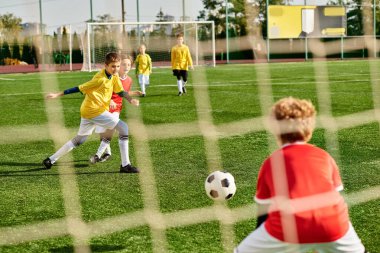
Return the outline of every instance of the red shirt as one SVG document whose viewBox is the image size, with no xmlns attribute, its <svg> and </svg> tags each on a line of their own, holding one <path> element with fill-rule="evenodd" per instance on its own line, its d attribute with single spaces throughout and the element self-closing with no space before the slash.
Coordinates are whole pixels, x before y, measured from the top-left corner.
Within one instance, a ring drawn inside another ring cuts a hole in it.
<svg viewBox="0 0 380 253">
<path fill-rule="evenodd" d="M 269 158 L 265 160 L 260 170 L 257 185 L 257 190 L 255 198 L 256 202 L 260 204 L 270 204 L 268 217 L 264 224 L 266 229 L 270 235 L 282 241 L 297 243 L 316 243 L 331 242 L 341 238 L 348 230 L 349 224 L 348 209 L 343 197 L 337 192 L 343 188 L 338 168 L 333 158 L 325 151 L 312 145 L 304 143 L 300 144 L 299 143 L 285 146 L 273 153 Z M 293 209 L 298 210 L 292 213 L 281 211 L 275 207 L 279 196 L 287 200 L 291 199 L 290 205 Z"/>
<path fill-rule="evenodd" d="M 118 94 L 114 93 L 113 92 L 111 99 L 112 100 L 116 103 L 116 107 L 115 109 L 111 109 L 111 107 L 109 111 L 112 113 L 115 112 L 119 112 L 123 109 L 122 108 L 123 97 L 120 97 Z M 120 80 L 122 84 L 124 91 L 125 91 L 129 92 L 131 88 L 132 84 L 132 78 L 128 76 L 124 77 L 126 78 L 121 78 L 120 76 Z"/>
</svg>

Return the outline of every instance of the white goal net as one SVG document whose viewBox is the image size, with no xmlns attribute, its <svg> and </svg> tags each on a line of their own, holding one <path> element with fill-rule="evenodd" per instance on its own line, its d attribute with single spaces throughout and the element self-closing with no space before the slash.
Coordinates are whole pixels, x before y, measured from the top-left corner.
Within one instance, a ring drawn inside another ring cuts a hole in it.
<svg viewBox="0 0 380 253">
<path fill-rule="evenodd" d="M 104 66 L 104 58 L 107 53 L 113 51 L 121 53 L 129 54 L 135 57 L 138 52 L 139 45 L 143 43 L 147 48 L 147 53 L 152 57 L 153 67 L 170 66 L 170 50 L 176 43 L 176 34 L 180 33 L 184 34 L 184 38 L 185 44 L 189 46 L 194 65 L 210 65 L 215 66 L 215 30 L 213 21 L 186 21 L 182 22 L 123 22 L 101 23 L 88 23 L 85 39 L 83 54 L 84 59 L 82 71 L 92 71 L 100 69 Z"/>
</svg>

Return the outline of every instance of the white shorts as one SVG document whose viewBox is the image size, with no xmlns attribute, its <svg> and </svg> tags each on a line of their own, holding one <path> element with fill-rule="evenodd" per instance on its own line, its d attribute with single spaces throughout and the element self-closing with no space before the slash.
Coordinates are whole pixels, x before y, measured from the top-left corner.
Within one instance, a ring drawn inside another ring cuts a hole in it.
<svg viewBox="0 0 380 253">
<path fill-rule="evenodd" d="M 79 129 L 77 134 L 82 136 L 91 135 L 97 125 L 98 126 L 102 127 L 105 129 L 113 129 L 117 125 L 119 121 L 119 117 L 117 117 L 108 111 L 105 111 L 100 115 L 96 117 L 89 119 L 81 118 L 81 121 Z"/>
<path fill-rule="evenodd" d="M 279 240 L 271 236 L 265 229 L 265 221 L 262 225 L 251 233 L 235 248 L 234 253 L 305 253 L 314 250 L 319 253 L 364 253 L 365 249 L 351 224 L 349 225 L 349 229 L 343 237 L 333 242 L 325 243 L 317 243 L 297 244 L 287 243 Z"/>
<path fill-rule="evenodd" d="M 139 83 L 139 84 L 143 84 L 144 83 L 145 85 L 149 85 L 149 75 L 140 74 L 138 75 Z"/>
<path fill-rule="evenodd" d="M 95 129 L 95 133 L 103 133 L 108 129 L 104 127 L 99 125 L 96 125 Z M 110 114 L 114 115 L 113 116 L 118 118 L 118 120 L 120 116 L 120 112 L 114 112 Z"/>
</svg>

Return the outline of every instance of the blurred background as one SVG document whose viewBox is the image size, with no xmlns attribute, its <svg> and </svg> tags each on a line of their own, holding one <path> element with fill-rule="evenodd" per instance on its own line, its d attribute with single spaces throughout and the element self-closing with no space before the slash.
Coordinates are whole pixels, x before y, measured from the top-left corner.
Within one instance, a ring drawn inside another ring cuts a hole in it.
<svg viewBox="0 0 380 253">
<path fill-rule="evenodd" d="M 167 0 L 163 1 L 145 0 L 122 0 L 118 1 L 92 0 L 83 1 L 65 0 L 18 0 L 10 1 L 0 0 L 0 73 L 45 71 L 46 70 L 96 70 L 105 53 L 113 51 L 135 55 L 139 44 L 146 44 L 156 66 L 169 66 L 170 48 L 175 42 L 175 34 L 180 32 L 185 34 L 185 43 L 189 45 L 197 65 L 211 65 L 234 62 L 298 61 L 323 58 L 331 59 L 374 58 L 378 57 L 379 13 L 378 8 L 379 0 L 318 1 L 296 0 Z"/>
</svg>

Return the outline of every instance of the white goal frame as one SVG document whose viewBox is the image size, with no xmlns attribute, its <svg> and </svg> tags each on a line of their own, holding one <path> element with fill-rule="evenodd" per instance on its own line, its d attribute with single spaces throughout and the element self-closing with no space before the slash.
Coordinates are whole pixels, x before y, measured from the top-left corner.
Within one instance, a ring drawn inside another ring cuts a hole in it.
<svg viewBox="0 0 380 253">
<path fill-rule="evenodd" d="M 139 27 L 139 25 L 184 25 L 188 24 L 191 25 L 195 25 L 196 32 L 198 29 L 198 25 L 202 24 L 206 24 L 211 25 L 211 41 L 212 53 L 211 66 L 215 67 L 216 65 L 215 27 L 214 21 L 174 21 L 172 22 L 95 22 L 87 23 L 87 51 L 85 48 L 83 51 L 83 57 L 84 59 L 83 64 L 82 71 L 87 71 L 91 72 L 99 69 L 91 62 L 92 56 L 91 48 L 92 40 L 91 31 L 93 31 L 92 26 L 121 25 L 130 25 Z M 195 67 L 200 65 L 199 56 L 199 48 L 198 31 L 195 34 L 195 40 L 194 57 L 193 59 Z M 185 37 L 186 40 L 186 33 L 184 33 Z M 140 40 L 140 35 L 138 37 Z"/>
</svg>

